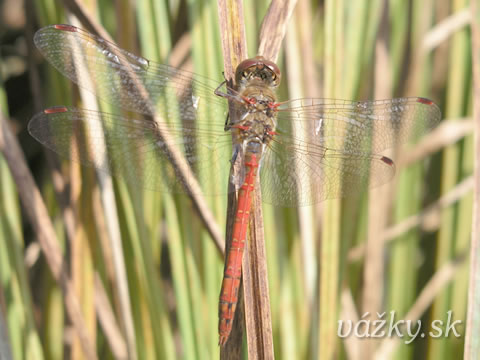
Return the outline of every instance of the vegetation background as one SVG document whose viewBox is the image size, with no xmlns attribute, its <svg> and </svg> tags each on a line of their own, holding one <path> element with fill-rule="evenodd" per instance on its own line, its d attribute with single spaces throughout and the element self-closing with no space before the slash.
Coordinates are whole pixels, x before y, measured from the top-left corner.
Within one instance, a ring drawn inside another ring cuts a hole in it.
<svg viewBox="0 0 480 360">
<path fill-rule="evenodd" d="M 471 235 L 473 174 L 472 97 L 472 54 L 468 0 L 435 1 L 431 0 L 309 1 L 299 0 L 290 22 L 278 62 L 284 76 L 279 98 L 328 97 L 361 100 L 421 95 L 437 102 L 444 116 L 443 124 L 416 147 L 398 157 L 396 179 L 355 199 L 336 200 L 298 209 L 263 206 L 275 353 L 277 359 L 315 359 L 319 358 L 458 359 L 464 348 L 468 288 L 468 252 Z M 218 298 L 223 268 L 222 255 L 187 196 L 149 192 L 126 186 L 120 182 L 100 186 L 93 171 L 70 162 L 59 163 L 26 133 L 27 120 L 44 107 L 79 103 L 78 89 L 46 62 L 33 47 L 32 34 L 42 26 L 67 22 L 82 27 L 81 10 L 105 29 L 121 47 L 155 61 L 174 63 L 220 81 L 223 66 L 216 1 L 149 0 L 79 1 L 83 8 L 75 8 L 76 1 L 32 0 L 4 0 L 0 2 L 0 108 L 15 133 L 39 187 L 64 257 L 62 267 L 67 270 L 83 314 L 83 324 L 98 358 L 179 359 L 218 359 Z M 68 288 L 52 274 L 48 256 L 36 240 L 38 235 L 19 199 L 16 184 L 4 159 L 0 159 L 0 354 L 7 359 L 41 359 L 86 358 L 77 323 L 67 316 Z M 339 338 L 338 320 L 359 319 L 367 312 L 390 322 L 391 310 L 397 319 L 421 320 L 421 332 L 429 332 L 433 320 L 447 321 L 451 309 L 451 321 L 460 320 L 459 335 L 418 337 L 409 344 L 388 337 L 377 339 Z M 244 7 L 249 55 L 256 55 L 259 29 L 270 2 L 245 0 Z M 226 197 L 208 198 L 218 229 L 225 229 Z M 228 167 L 221 176 L 227 181 Z"/>
</svg>

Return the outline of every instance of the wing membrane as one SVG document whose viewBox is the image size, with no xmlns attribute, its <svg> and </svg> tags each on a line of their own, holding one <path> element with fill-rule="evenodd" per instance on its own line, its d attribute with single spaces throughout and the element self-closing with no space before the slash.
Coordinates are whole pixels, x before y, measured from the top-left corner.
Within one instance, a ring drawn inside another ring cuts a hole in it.
<svg viewBox="0 0 480 360">
<path fill-rule="evenodd" d="M 130 183 L 152 190 L 163 191 L 184 192 L 183 184 L 178 180 L 177 171 L 171 164 L 165 141 L 159 134 L 164 130 L 168 131 L 169 141 L 177 150 L 181 152 L 193 170 L 194 174 L 211 194 L 223 194 L 227 192 L 226 181 L 221 181 L 210 173 L 218 174 L 228 168 L 231 151 L 230 135 L 222 130 L 217 131 L 199 126 L 193 127 L 157 124 L 150 120 L 142 119 L 128 119 L 122 116 L 82 109 L 61 107 L 48 109 L 38 114 L 30 121 L 28 129 L 31 135 L 45 146 L 64 157 L 98 169 L 105 172 L 109 172 L 124 178 Z"/>
</svg>

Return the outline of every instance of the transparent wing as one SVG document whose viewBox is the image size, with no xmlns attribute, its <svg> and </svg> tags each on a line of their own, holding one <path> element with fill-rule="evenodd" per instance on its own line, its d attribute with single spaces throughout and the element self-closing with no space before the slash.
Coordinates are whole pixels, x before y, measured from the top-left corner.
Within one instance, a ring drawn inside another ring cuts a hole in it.
<svg viewBox="0 0 480 360">
<path fill-rule="evenodd" d="M 377 153 L 382 151 L 410 141 L 415 141 L 424 134 L 436 126 L 441 121 L 441 113 L 438 107 L 430 100 L 423 98 L 413 97 L 359 102 L 333 99 L 300 99 L 284 102 L 279 107 L 279 126 L 285 127 L 293 123 L 292 130 L 300 134 L 306 134 L 308 141 L 321 144 L 326 147 L 346 151 L 372 152 Z"/>
<path fill-rule="evenodd" d="M 383 150 L 395 147 L 398 144 L 414 141 L 437 125 L 441 119 L 441 112 L 434 103 L 425 98 L 400 98 L 395 99 L 361 102 L 327 99 L 301 99 L 284 102 L 279 105 L 277 134 L 264 155 L 261 171 L 262 195 L 266 202 L 288 206 L 312 204 L 325 199 L 357 194 L 367 186 L 373 187 L 383 184 L 391 179 L 395 172 L 395 166 L 390 158 L 380 154 Z"/>
<path fill-rule="evenodd" d="M 41 143 L 60 155 L 88 166 L 92 166 L 102 171 L 109 172 L 123 178 L 134 185 L 153 190 L 175 192 L 184 192 L 184 187 L 170 161 L 165 139 L 157 134 L 168 133 L 168 142 L 181 152 L 193 170 L 193 175 L 204 187 L 205 192 L 211 194 L 225 194 L 227 190 L 227 177 L 221 178 L 217 175 L 229 169 L 229 160 L 231 156 L 231 136 L 220 127 L 216 130 L 191 123 L 187 125 L 162 125 L 146 119 L 130 119 L 117 115 L 75 108 L 56 107 L 45 110 L 33 117 L 28 126 L 29 133 Z"/>
<path fill-rule="evenodd" d="M 165 97 L 176 98 L 182 111 L 186 113 L 194 111 L 199 102 L 208 102 L 212 104 L 221 104 L 224 100 L 214 95 L 214 90 L 222 81 L 213 80 L 182 70 L 162 64 L 157 63 L 135 55 L 105 40 L 76 27 L 69 25 L 52 25 L 41 29 L 34 35 L 34 43 L 49 62 L 60 72 L 81 87 L 90 91 L 107 102 L 129 110 L 149 115 L 150 114 L 169 110 L 164 101 Z"/>
</svg>

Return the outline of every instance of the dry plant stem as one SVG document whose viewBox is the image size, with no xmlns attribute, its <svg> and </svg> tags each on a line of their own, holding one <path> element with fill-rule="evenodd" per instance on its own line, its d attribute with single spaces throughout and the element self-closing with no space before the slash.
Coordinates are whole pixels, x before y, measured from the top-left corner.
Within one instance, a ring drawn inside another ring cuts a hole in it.
<svg viewBox="0 0 480 360">
<path fill-rule="evenodd" d="M 120 330 L 116 324 L 115 316 L 110 305 L 109 300 L 105 292 L 97 292 L 97 289 L 102 288 L 103 290 L 103 285 L 100 277 L 98 273 L 95 273 L 95 307 L 98 318 L 115 359 L 128 359 L 128 354 L 126 345 Z"/>
<path fill-rule="evenodd" d="M 266 254 L 263 223 L 261 193 L 256 191 L 253 196 L 253 203 L 252 214 L 250 224 L 250 234 L 246 254 L 244 273 L 245 280 L 244 285 L 245 299 L 252 299 L 253 303 L 251 308 L 245 307 L 245 313 L 248 345 L 248 359 L 274 359 L 273 338 L 271 319 Z M 257 190 L 260 187 L 259 180 L 257 176 L 256 185 Z M 252 279 L 248 282 L 246 279 Z"/>
<path fill-rule="evenodd" d="M 58 282 L 64 293 L 67 312 L 78 335 L 85 357 L 89 359 L 97 359 L 92 340 L 86 330 L 86 326 L 81 311 L 79 303 L 70 280 L 66 271 L 65 260 L 62 256 L 61 250 L 56 239 L 56 236 L 45 205 L 29 171 L 18 143 L 8 126 L 5 118 L 0 113 L 0 150 L 3 154 L 8 164 L 18 189 L 19 196 L 26 214 L 36 234 L 44 255 L 55 280 Z"/>
<path fill-rule="evenodd" d="M 447 193 L 445 194 L 433 204 L 429 206 L 424 210 L 417 214 L 411 216 L 399 223 L 386 229 L 381 236 L 385 241 L 391 241 L 403 234 L 411 230 L 413 227 L 418 226 L 424 231 L 432 232 L 439 229 L 441 221 L 441 214 L 442 210 L 452 205 L 460 200 L 472 190 L 474 183 L 473 175 L 463 180 Z"/>
<path fill-rule="evenodd" d="M 450 119 L 450 120 L 442 122 L 438 127 L 424 137 L 413 149 L 405 151 L 404 153 L 400 154 L 399 159 L 397 163 L 398 167 L 405 167 L 430 155 L 444 148 L 445 147 L 454 143 L 473 132 L 474 123 L 469 119 Z"/>
<path fill-rule="evenodd" d="M 83 2 L 76 0 L 63 0 L 64 5 L 71 13 L 75 15 L 87 30 L 109 41 L 113 42 L 113 40 L 103 26 L 96 21 L 95 18 L 90 15 L 89 12 Z"/>
<path fill-rule="evenodd" d="M 224 58 L 224 64 L 225 78 L 229 81 L 231 86 L 233 83 L 236 66 L 243 60 L 248 57 L 246 39 L 245 28 L 242 2 L 237 0 L 220 0 L 217 2 L 218 8 L 220 32 L 222 44 L 222 51 Z"/>
<path fill-rule="evenodd" d="M 169 59 L 169 65 L 176 67 L 181 67 L 186 70 L 191 71 L 192 64 L 189 58 L 189 54 L 192 46 L 192 41 L 191 37 L 189 33 L 184 33 L 180 38 L 175 45 L 170 54 Z M 185 64 L 186 61 L 189 64 Z"/>
<path fill-rule="evenodd" d="M 185 189 L 197 210 L 197 213 L 214 241 L 215 245 L 222 254 L 225 247 L 222 234 L 216 221 L 202 194 L 199 183 L 194 181 L 195 177 L 191 169 L 183 156 L 169 139 L 171 138 L 166 130 L 160 130 L 155 134 L 164 141 L 166 145 L 166 150 L 173 166 L 175 167 L 180 175 L 180 180 L 186 185 L 189 178 L 188 185 Z M 76 0 L 64 0 L 65 6 L 69 8 L 89 30 L 109 41 L 114 42 L 103 27 L 90 17 L 81 4 Z M 131 83 L 135 84 L 137 95 L 141 96 L 148 103 L 148 94 L 132 71 L 131 76 Z M 164 124 L 164 120 L 154 114 L 150 114 L 156 123 Z M 124 58 L 119 53 L 120 60 Z M 114 49 L 108 49 L 114 53 Z"/>
<path fill-rule="evenodd" d="M 480 339 L 478 335 L 480 332 L 480 313 L 478 310 L 478 306 L 480 294 L 480 155 L 480 53 L 480 5 L 479 0 L 472 0 L 471 5 L 472 21 L 471 25 L 472 35 L 473 71 L 474 119 L 474 148 L 476 156 L 474 158 L 474 194 L 473 207 L 472 230 L 470 253 L 470 273 L 468 299 L 467 319 L 464 352 L 464 359 L 472 359 L 477 357 L 480 352 Z"/>
<path fill-rule="evenodd" d="M 100 190 L 98 187 L 94 187 L 92 195 L 92 210 L 96 215 L 94 220 L 98 235 L 99 242 L 102 250 L 103 258 L 105 265 L 105 274 L 104 276 L 107 282 L 114 283 L 116 274 L 115 275 L 115 270 L 113 256 L 113 250 L 111 249 L 109 236 L 108 233 L 106 221 L 101 202 L 101 197 Z"/>
<path fill-rule="evenodd" d="M 281 45 L 284 38 L 288 23 L 296 4 L 297 0 L 287 0 L 283 1 L 277 0 L 273 0 L 262 23 L 260 33 L 258 53 L 259 55 L 263 55 L 266 59 L 276 62 L 278 57 Z"/>
<path fill-rule="evenodd" d="M 249 234 L 247 244 L 247 250 L 243 260 L 243 290 L 245 294 L 245 314 L 247 335 L 248 353 L 248 358 L 263 359 L 274 359 L 273 343 L 268 284 L 267 263 L 264 236 L 264 227 L 263 223 L 261 195 L 259 183 L 259 177 L 257 177 L 255 191 L 252 196 L 252 206 L 249 224 Z"/>
<path fill-rule="evenodd" d="M 448 17 L 440 22 L 427 33 L 423 40 L 422 47 L 422 51 L 426 53 L 431 51 L 438 46 L 443 43 L 453 34 L 458 31 L 463 27 L 468 25 L 471 20 L 471 13 L 469 9 L 465 8 Z"/>
</svg>

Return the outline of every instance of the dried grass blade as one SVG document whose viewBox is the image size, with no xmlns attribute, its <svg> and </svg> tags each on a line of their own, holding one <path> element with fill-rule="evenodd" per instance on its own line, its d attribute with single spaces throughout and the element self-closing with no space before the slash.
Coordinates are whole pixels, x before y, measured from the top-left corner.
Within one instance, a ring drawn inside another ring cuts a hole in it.
<svg viewBox="0 0 480 360">
<path fill-rule="evenodd" d="M 273 0 L 264 19 L 262 25 L 260 32 L 260 37 L 258 53 L 268 59 L 275 62 L 277 60 L 281 45 L 284 38 L 288 22 L 291 16 L 297 2 L 296 0 L 281 1 Z"/>
</svg>

